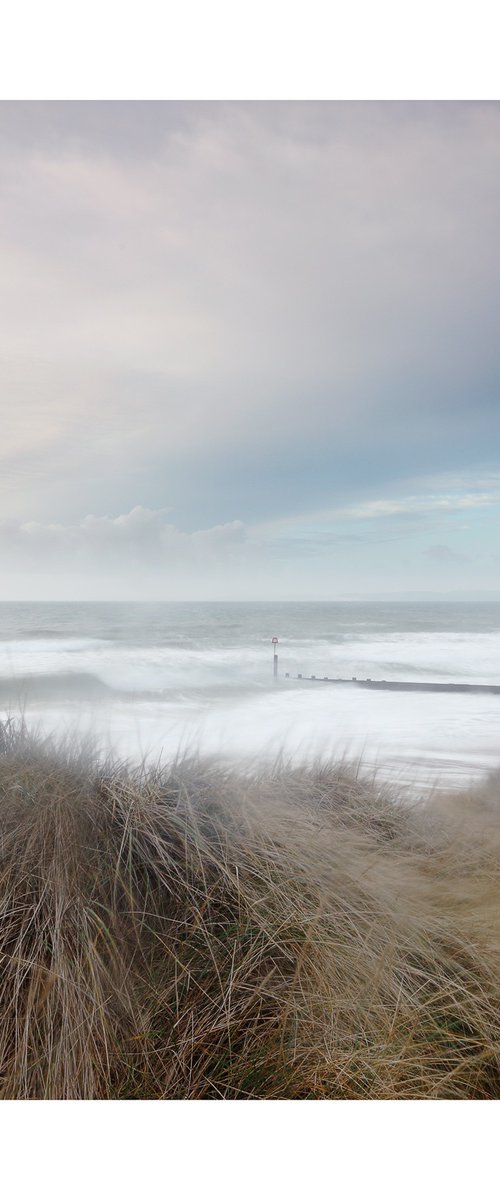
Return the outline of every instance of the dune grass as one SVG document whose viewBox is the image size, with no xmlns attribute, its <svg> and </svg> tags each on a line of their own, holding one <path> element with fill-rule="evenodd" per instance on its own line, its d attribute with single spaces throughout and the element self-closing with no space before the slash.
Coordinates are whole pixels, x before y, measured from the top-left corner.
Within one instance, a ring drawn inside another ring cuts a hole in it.
<svg viewBox="0 0 500 1200">
<path fill-rule="evenodd" d="M 136 768 L 101 761 L 83 746 L 58 745 L 30 734 L 21 722 L 0 725 L 0 1097 L 4 1099 L 202 1099 L 297 1098 L 337 1099 L 500 1098 L 500 778 L 473 792 L 409 806 L 344 763 L 295 771 L 284 765 L 248 776 L 210 763 L 184 760 L 164 768 Z"/>
</svg>

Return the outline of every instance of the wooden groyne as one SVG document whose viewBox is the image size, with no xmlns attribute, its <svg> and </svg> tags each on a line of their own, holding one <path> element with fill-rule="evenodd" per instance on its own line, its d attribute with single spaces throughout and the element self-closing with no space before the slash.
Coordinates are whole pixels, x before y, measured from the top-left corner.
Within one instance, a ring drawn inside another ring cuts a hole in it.
<svg viewBox="0 0 500 1200">
<path fill-rule="evenodd" d="M 451 683 L 427 681 L 395 681 L 350 678 L 350 679 L 314 676 L 305 676 L 301 674 L 291 677 L 289 673 L 285 673 L 284 679 L 294 678 L 299 681 L 354 687 L 371 690 L 381 690 L 415 692 L 500 694 L 500 685 L 490 684 L 477 684 Z"/>
<path fill-rule="evenodd" d="M 428 681 L 413 681 L 360 679 L 356 677 L 346 678 L 298 674 L 293 676 L 287 671 L 284 676 L 285 680 L 292 678 L 302 682 L 354 687 L 370 690 L 384 690 L 404 692 L 451 693 L 500 694 L 500 684 L 482 684 L 452 683 Z M 278 639 L 275 635 L 272 640 L 273 650 L 273 674 L 276 682 L 278 678 Z"/>
</svg>

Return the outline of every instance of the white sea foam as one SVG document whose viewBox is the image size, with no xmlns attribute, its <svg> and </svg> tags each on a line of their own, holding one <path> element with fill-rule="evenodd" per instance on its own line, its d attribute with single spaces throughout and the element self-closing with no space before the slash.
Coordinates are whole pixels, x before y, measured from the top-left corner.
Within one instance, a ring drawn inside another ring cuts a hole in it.
<svg viewBox="0 0 500 1200">
<path fill-rule="evenodd" d="M 270 670 L 269 645 L 219 645 L 202 647 L 151 645 L 132 646 L 107 639 L 78 638 L 56 641 L 41 638 L 0 642 L 0 678 L 75 671 L 95 674 L 110 687 L 138 692 L 185 686 L 200 687 L 233 686 L 239 682 L 267 682 Z M 416 680 L 427 678 L 445 682 L 463 680 L 489 683 L 500 678 L 500 632 L 471 635 L 432 633 L 416 637 L 397 634 L 391 637 L 354 639 L 341 646 L 321 641 L 283 639 L 279 651 L 281 672 L 337 676 L 347 678 L 371 677 Z"/>
<path fill-rule="evenodd" d="M 440 780 L 455 785 L 500 764 L 500 695 L 371 692 L 297 683 L 296 674 L 448 681 L 500 682 L 500 624 L 494 606 L 425 606 L 395 610 L 397 606 L 267 606 L 158 606 L 142 611 L 140 606 L 44 606 L 35 605 L 6 612 L 0 644 L 0 694 L 4 712 L 22 701 L 28 720 L 48 730 L 72 727 L 94 732 L 124 755 L 172 755 L 182 748 L 248 761 L 271 759 L 281 752 L 294 761 L 319 757 L 362 756 L 366 770 L 376 763 L 383 774 L 399 775 L 405 782 Z M 281 679 L 273 688 L 270 637 L 276 629 L 286 631 L 279 644 Z M 37 628 L 41 635 L 33 638 L 28 631 Z M 0 606 L 0 621 L 8 606 Z"/>
<path fill-rule="evenodd" d="M 82 732 L 97 732 L 104 744 L 115 747 L 124 756 L 172 757 L 181 749 L 231 759 L 272 761 L 280 752 L 293 762 L 344 756 L 362 759 L 365 771 L 376 767 L 382 776 L 397 777 L 408 783 L 458 785 L 500 765 L 499 697 L 467 695 L 373 693 L 325 688 L 288 691 L 280 688 L 257 695 L 242 695 L 237 703 L 220 698 L 216 703 L 187 696 L 171 704 L 145 700 L 141 705 L 107 700 L 101 705 L 78 702 L 66 703 L 64 710 L 58 705 L 33 706 L 28 712 L 28 720 L 46 730 L 77 728 Z"/>
</svg>

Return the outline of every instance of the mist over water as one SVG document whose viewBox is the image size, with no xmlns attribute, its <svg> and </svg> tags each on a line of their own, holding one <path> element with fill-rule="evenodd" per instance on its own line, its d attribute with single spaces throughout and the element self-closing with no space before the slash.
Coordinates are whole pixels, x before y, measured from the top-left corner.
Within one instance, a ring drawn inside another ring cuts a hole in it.
<svg viewBox="0 0 500 1200">
<path fill-rule="evenodd" d="M 24 709 L 27 721 L 45 730 L 95 732 L 102 744 L 125 756 L 150 755 L 167 759 L 183 748 L 247 762 L 274 758 L 281 751 L 292 760 L 362 755 L 365 767 L 408 783 L 459 786 L 500 764 L 500 696 L 363 692 L 354 688 L 337 688 L 300 682 L 293 676 L 306 675 L 485 683 L 500 682 L 500 605 L 492 603 L 371 602 L 327 603 L 199 603 L 0 603 L 0 709 L 3 714 Z M 280 678 L 273 684 L 271 638 L 278 635 Z"/>
</svg>

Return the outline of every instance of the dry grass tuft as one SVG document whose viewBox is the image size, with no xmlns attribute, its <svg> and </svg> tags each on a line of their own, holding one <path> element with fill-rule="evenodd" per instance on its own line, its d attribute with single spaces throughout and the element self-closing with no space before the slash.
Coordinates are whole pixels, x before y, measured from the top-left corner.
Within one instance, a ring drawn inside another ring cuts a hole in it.
<svg viewBox="0 0 500 1200">
<path fill-rule="evenodd" d="M 32 738 L 23 726 L 7 722 L 0 729 L 0 1097 L 5 1099 L 278 1098 L 359 1099 L 500 1098 L 500 790 L 498 777 L 475 793 L 447 802 L 405 806 L 345 765 L 295 771 L 284 766 L 250 778 L 191 759 L 158 770 L 99 763 L 89 752 Z"/>
</svg>

